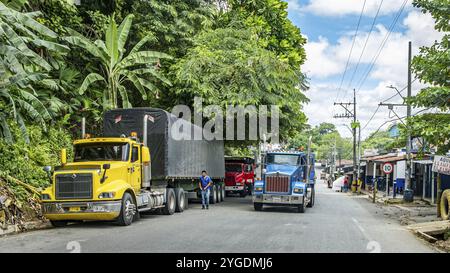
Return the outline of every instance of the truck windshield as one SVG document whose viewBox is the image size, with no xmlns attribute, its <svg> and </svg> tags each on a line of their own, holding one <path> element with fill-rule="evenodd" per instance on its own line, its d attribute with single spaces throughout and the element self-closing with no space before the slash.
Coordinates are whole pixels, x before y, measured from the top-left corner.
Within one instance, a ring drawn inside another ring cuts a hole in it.
<svg viewBox="0 0 450 273">
<path fill-rule="evenodd" d="M 266 163 L 269 164 L 292 165 L 299 165 L 300 158 L 298 155 L 292 154 L 268 154 L 266 159 Z"/>
<path fill-rule="evenodd" d="M 115 143 L 97 143 L 81 144 L 75 145 L 75 149 L 74 162 L 99 161 L 127 161 L 129 152 L 129 145 L 126 143 Z"/>
<path fill-rule="evenodd" d="M 226 164 L 225 167 L 226 172 L 242 172 L 242 165 L 240 164 Z"/>
</svg>

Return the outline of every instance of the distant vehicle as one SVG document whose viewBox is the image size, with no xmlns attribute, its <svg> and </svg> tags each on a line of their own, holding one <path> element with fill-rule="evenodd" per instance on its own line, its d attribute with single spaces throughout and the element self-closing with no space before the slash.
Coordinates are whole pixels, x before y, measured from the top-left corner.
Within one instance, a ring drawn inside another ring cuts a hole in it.
<svg viewBox="0 0 450 273">
<path fill-rule="evenodd" d="M 322 180 L 326 180 L 326 173 L 325 172 L 321 172 L 320 179 Z"/>
<path fill-rule="evenodd" d="M 321 167 L 326 167 L 327 164 L 325 163 L 327 163 L 326 160 L 321 160 Z"/>
<path fill-rule="evenodd" d="M 345 176 L 342 176 L 338 178 L 332 183 L 332 189 L 333 191 L 337 191 L 342 192 L 344 187 L 344 184 Z"/>
<path fill-rule="evenodd" d="M 315 187 L 314 154 L 310 154 L 308 159 L 308 154 L 301 152 L 280 152 L 266 152 L 264 167 L 265 172 L 261 181 L 255 181 L 253 199 L 254 209 L 258 211 L 262 210 L 264 205 L 288 206 L 292 206 L 296 207 L 298 212 L 303 213 L 306 207 L 313 207 L 315 200 Z"/>
<path fill-rule="evenodd" d="M 225 190 L 227 195 L 231 193 L 238 193 L 241 197 L 245 197 L 247 194 L 251 194 L 255 178 L 255 159 L 248 157 L 225 157 Z"/>
</svg>

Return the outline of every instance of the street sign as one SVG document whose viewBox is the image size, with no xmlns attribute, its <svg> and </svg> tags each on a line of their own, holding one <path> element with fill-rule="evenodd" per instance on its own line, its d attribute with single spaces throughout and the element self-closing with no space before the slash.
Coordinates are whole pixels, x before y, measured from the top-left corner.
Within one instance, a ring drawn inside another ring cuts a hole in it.
<svg viewBox="0 0 450 273">
<path fill-rule="evenodd" d="M 382 170 L 385 174 L 389 174 L 393 172 L 393 166 L 392 164 L 388 162 L 389 163 L 384 163 L 382 166 Z"/>
<path fill-rule="evenodd" d="M 450 175 L 450 157 L 440 156 L 435 155 L 432 167 L 432 171 L 435 172 L 446 175 Z"/>
</svg>

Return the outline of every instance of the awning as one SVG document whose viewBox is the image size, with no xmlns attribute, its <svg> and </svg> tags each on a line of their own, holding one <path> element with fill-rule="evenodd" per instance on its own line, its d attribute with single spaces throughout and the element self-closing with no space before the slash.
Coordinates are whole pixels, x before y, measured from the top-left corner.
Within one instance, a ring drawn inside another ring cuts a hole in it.
<svg viewBox="0 0 450 273">
<path fill-rule="evenodd" d="M 433 161 L 431 160 L 413 160 L 413 163 L 428 165 L 433 164 Z"/>
</svg>

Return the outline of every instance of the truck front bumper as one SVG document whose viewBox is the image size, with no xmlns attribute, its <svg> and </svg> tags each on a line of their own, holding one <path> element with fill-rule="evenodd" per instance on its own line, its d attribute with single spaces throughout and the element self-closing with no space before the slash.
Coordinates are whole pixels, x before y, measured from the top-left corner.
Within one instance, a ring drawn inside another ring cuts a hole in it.
<svg viewBox="0 0 450 273">
<path fill-rule="evenodd" d="M 284 195 L 262 194 L 256 194 L 258 193 L 254 194 L 252 198 L 254 203 L 259 203 L 271 205 L 300 205 L 302 204 L 304 199 L 302 195 Z"/>
<path fill-rule="evenodd" d="M 225 187 L 225 191 L 231 192 L 235 192 L 242 191 L 244 190 L 244 186 L 243 185 L 241 186 L 227 186 Z"/>
<path fill-rule="evenodd" d="M 98 202 L 94 201 L 80 202 L 42 202 L 42 211 L 44 216 L 50 220 L 113 220 L 119 216 L 121 209 L 121 200 L 115 201 L 102 201 Z"/>
</svg>

